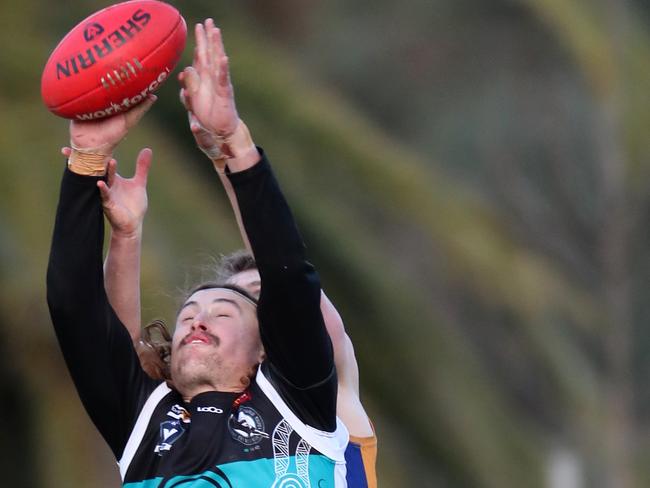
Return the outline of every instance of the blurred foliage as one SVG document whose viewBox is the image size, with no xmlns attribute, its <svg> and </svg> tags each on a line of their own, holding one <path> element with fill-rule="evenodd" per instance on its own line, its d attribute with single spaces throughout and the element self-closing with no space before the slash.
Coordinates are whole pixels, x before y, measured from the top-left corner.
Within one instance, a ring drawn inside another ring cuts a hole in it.
<svg viewBox="0 0 650 488">
<path fill-rule="evenodd" d="M 650 412 L 649 304 L 648 202 L 650 49 L 647 4 L 627 0 L 412 0 L 408 7 L 388 0 L 315 2 L 302 0 L 223 2 L 188 0 L 174 2 L 191 25 L 209 14 L 223 27 L 240 111 L 258 143 L 266 148 L 296 215 L 326 289 L 342 313 L 359 359 L 363 400 L 375 422 L 380 440 L 379 475 L 383 487 L 579 487 L 552 483 L 553 459 L 568 451 L 586 487 L 630 487 L 647 485 Z M 57 149 L 66 143 L 67 123 L 47 113 L 39 99 L 40 72 L 51 50 L 70 27 L 106 2 L 71 0 L 63 8 L 37 0 L 0 5 L 3 23 L 1 51 L 0 265 L 0 391 L 11 420 L 0 435 L 5 485 L 16 487 L 119 486 L 112 458 L 85 415 L 58 352 L 44 301 L 44 277 L 62 162 Z M 119 149 L 121 172 L 130 175 L 138 148 L 148 144 L 155 152 L 143 255 L 143 319 L 173 317 L 179 290 L 197 278 L 210 258 L 241 246 L 231 214 L 214 175 L 194 146 L 172 81 L 161 88 L 155 108 Z M 192 60 L 189 46 L 183 62 Z"/>
</svg>

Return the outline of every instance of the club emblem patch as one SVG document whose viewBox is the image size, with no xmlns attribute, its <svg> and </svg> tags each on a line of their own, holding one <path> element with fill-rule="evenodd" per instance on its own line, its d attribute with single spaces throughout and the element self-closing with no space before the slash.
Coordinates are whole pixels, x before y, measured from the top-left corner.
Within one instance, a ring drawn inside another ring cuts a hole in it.
<svg viewBox="0 0 650 488">
<path fill-rule="evenodd" d="M 169 417 L 182 421 L 184 423 L 190 423 L 191 419 L 190 413 L 183 407 L 175 403 L 167 413 Z"/>
<path fill-rule="evenodd" d="M 180 438 L 185 431 L 185 429 L 182 425 L 182 421 L 178 420 L 168 420 L 160 424 L 160 432 L 159 441 L 154 450 L 159 456 L 162 456 L 164 452 L 171 450 L 173 443 Z"/>
<path fill-rule="evenodd" d="M 252 407 L 241 406 L 236 413 L 231 414 L 228 423 L 228 427 L 231 435 L 234 439 L 247 446 L 253 445 L 258 443 L 263 439 L 269 438 L 269 436 L 265 431 L 264 423 L 262 418 Z"/>
</svg>

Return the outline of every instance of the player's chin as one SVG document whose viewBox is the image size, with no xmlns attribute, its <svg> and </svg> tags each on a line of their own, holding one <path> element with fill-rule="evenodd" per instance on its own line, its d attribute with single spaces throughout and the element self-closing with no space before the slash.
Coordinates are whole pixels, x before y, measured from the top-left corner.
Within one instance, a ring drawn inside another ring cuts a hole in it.
<svg viewBox="0 0 650 488">
<path fill-rule="evenodd" d="M 181 347 L 176 351 L 176 361 L 180 367 L 184 367 L 193 363 L 200 363 L 205 361 L 204 357 L 208 348 L 204 345 L 189 344 Z"/>
<path fill-rule="evenodd" d="M 214 346 L 210 346 L 206 344 L 189 344 L 180 348 L 175 352 L 176 357 L 172 359 L 172 367 L 180 372 L 185 372 L 192 373 L 206 370 L 208 371 L 213 368 L 216 361 L 215 356 Z"/>
<path fill-rule="evenodd" d="M 216 365 L 212 362 L 203 360 L 203 358 L 194 357 L 178 363 L 172 370 L 172 377 L 175 383 L 188 387 L 205 384 L 211 384 L 214 376 Z"/>
</svg>

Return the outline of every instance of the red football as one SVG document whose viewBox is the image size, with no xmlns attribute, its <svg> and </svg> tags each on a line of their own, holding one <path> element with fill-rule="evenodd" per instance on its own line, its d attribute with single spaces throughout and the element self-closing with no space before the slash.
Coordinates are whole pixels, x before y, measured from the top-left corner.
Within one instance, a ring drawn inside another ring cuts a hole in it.
<svg viewBox="0 0 650 488">
<path fill-rule="evenodd" d="M 76 26 L 65 36 L 52 53 L 44 69 L 41 84 L 42 99 L 50 111 L 62 117 L 83 120 L 100 119 L 126 110 L 141 101 L 167 79 L 179 60 L 185 45 L 187 31 L 185 21 L 178 11 L 170 5 L 156 0 L 134 0 L 110 6 L 91 15 Z"/>
</svg>

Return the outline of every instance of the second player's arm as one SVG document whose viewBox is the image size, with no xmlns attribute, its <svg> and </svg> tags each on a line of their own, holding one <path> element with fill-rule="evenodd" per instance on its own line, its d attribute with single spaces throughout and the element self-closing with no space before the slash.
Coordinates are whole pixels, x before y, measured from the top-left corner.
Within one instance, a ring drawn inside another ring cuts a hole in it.
<svg viewBox="0 0 650 488">
<path fill-rule="evenodd" d="M 338 379 L 337 413 L 352 435 L 359 437 L 370 437 L 374 435 L 372 427 L 360 399 L 359 390 L 359 372 L 352 342 L 345 330 L 344 324 L 340 315 L 325 293 L 321 292 L 320 306 L 326 328 L 331 339 Z M 221 159 L 212 159 L 213 164 L 226 193 L 236 218 L 240 233 L 248 251 L 252 253 L 251 246 L 242 219 L 234 188 L 225 171 L 225 161 Z M 246 138 L 240 138 L 241 143 L 246 144 Z M 197 142 L 201 142 L 197 137 Z"/>
<path fill-rule="evenodd" d="M 110 243 L 104 266 L 104 282 L 109 302 L 128 331 L 134 344 L 138 343 L 141 337 L 141 294 L 140 287 L 142 230 L 132 235 L 121 235 L 111 231 Z"/>
</svg>

